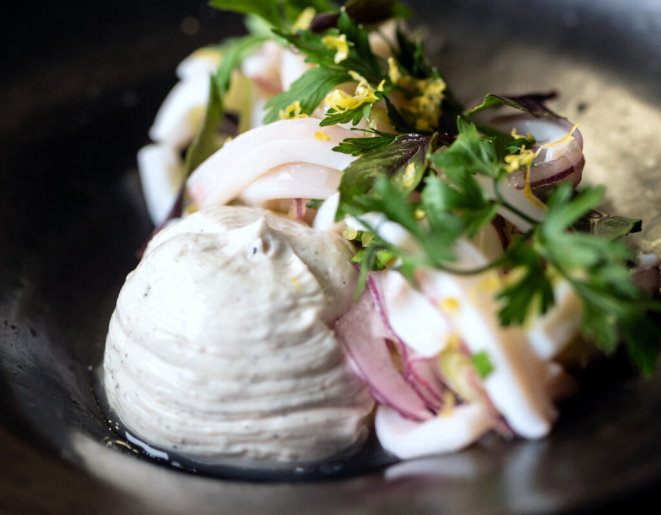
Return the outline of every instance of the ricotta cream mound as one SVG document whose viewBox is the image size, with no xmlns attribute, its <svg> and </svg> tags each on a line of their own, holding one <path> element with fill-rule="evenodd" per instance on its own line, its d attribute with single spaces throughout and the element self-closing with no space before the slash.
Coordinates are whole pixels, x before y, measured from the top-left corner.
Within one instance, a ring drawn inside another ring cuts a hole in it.
<svg viewBox="0 0 661 515">
<path fill-rule="evenodd" d="M 166 228 L 153 238 L 139 266 L 127 277 L 111 319 L 104 358 L 104 382 L 109 404 L 129 430 L 152 445 L 210 462 L 272 463 L 313 462 L 336 455 L 360 442 L 367 433 L 366 420 L 375 404 L 361 381 L 355 376 L 332 329 L 335 320 L 350 307 L 358 275 L 351 263 L 352 252 L 347 242 L 337 235 L 318 231 L 260 209 L 222 206 L 202 210 Z"/>
</svg>

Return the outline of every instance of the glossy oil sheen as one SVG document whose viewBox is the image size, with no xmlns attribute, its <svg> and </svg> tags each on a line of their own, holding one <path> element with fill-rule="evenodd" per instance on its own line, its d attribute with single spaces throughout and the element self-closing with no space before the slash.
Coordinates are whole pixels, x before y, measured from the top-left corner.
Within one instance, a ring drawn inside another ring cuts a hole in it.
<svg viewBox="0 0 661 515">
<path fill-rule="evenodd" d="M 618 500 L 628 503 L 661 481 L 661 373 L 649 381 L 630 375 L 619 362 L 598 366 L 588 372 L 581 395 L 562 408 L 562 418 L 550 438 L 537 442 L 505 442 L 490 436 L 464 453 L 397 464 L 367 473 L 301 483 L 223 480 L 174 471 L 141 458 L 139 450 L 110 431 L 92 393 L 92 368 L 100 362 L 109 318 L 126 273 L 136 265 L 135 253 L 151 230 L 135 173 L 135 151 L 147 142 L 146 133 L 159 104 L 175 81 L 174 66 L 193 49 L 241 30 L 236 17 L 214 14 L 200 2 L 115 2 L 110 6 L 77 0 L 45 6 L 27 4 L 3 15 L 0 37 L 0 421 L 0 510 L 12 513 L 310 513 L 481 513 L 549 513 L 594 510 Z M 426 45 L 465 102 L 485 94 L 557 88 L 563 94 L 555 108 L 580 125 L 586 141 L 586 180 L 610 186 L 606 210 L 645 219 L 645 229 L 636 242 L 646 250 L 661 250 L 661 145 L 661 4 L 654 0 L 450 0 L 412 3 L 429 27 Z"/>
</svg>

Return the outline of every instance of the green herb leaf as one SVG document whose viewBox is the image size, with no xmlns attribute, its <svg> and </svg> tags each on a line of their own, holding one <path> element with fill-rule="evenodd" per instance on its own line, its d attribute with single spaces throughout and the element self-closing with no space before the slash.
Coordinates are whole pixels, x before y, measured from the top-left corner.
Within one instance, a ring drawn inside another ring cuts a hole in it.
<svg viewBox="0 0 661 515">
<path fill-rule="evenodd" d="M 544 261 L 536 251 L 525 245 L 516 245 L 509 253 L 509 261 L 515 265 L 510 273 L 522 272 L 520 278 L 499 293 L 498 298 L 505 304 L 499 313 L 501 325 L 508 326 L 513 324 L 521 325 L 531 316 L 546 313 L 554 303 L 554 295 L 552 285 L 546 274 Z"/>
<path fill-rule="evenodd" d="M 290 22 L 295 22 L 301 13 L 307 8 L 312 7 L 317 14 L 335 10 L 336 6 L 331 2 L 327 0 L 285 0 L 284 5 L 285 15 Z"/>
<path fill-rule="evenodd" d="M 472 363 L 476 370 L 479 376 L 482 380 L 486 379 L 494 371 L 494 367 L 488 354 L 486 351 L 481 351 L 472 355 L 471 359 Z"/>
<path fill-rule="evenodd" d="M 632 233 L 640 232 L 642 229 L 642 220 L 610 215 L 594 210 L 590 210 L 573 225 L 574 229 L 583 232 L 604 236 L 615 239 L 625 236 Z"/>
<path fill-rule="evenodd" d="M 460 174 L 464 173 L 473 174 L 477 173 L 497 177 L 502 174 L 502 167 L 499 161 L 493 141 L 480 137 L 475 125 L 458 118 L 457 123 L 459 134 L 454 142 L 449 147 L 430 156 L 430 160 L 435 167 L 445 173 L 453 173 Z"/>
<path fill-rule="evenodd" d="M 333 150 L 339 152 L 355 156 L 359 156 L 381 148 L 391 143 L 396 139 L 397 135 L 384 133 L 379 133 L 379 136 L 358 138 L 347 138 L 341 142 L 338 146 L 334 147 Z"/>
<path fill-rule="evenodd" d="M 557 118 L 563 118 L 546 107 L 544 102 L 558 96 L 554 91 L 550 93 L 536 93 L 519 96 L 507 96 L 492 94 L 488 94 L 482 104 L 467 112 L 468 117 L 481 111 L 503 106 L 508 106 L 519 110 L 536 118 L 548 117 Z"/>
<path fill-rule="evenodd" d="M 397 17 L 407 18 L 411 16 L 411 10 L 395 0 L 350 0 L 343 6 L 350 18 L 358 23 L 369 24 L 379 23 Z"/>
<path fill-rule="evenodd" d="M 414 190 L 420 181 L 426 166 L 426 158 L 430 148 L 431 137 L 416 135 L 402 135 L 397 137 L 389 144 L 375 149 L 362 155 L 344 170 L 339 188 L 340 194 L 340 203 L 337 216 L 339 221 L 349 214 L 359 215 L 365 212 L 364 206 L 370 202 L 364 198 L 370 195 L 377 177 L 383 176 L 399 191 L 406 195 Z"/>
<path fill-rule="evenodd" d="M 184 171 L 185 177 L 189 177 L 195 169 L 218 149 L 216 137 L 217 131 L 224 114 L 222 98 L 216 81 L 210 76 L 210 95 L 205 114 L 203 123 L 192 144 L 188 149 L 186 154 Z"/>
<path fill-rule="evenodd" d="M 387 114 L 391 124 L 395 130 L 401 133 L 410 134 L 418 132 L 399 111 L 391 102 L 387 96 L 383 98 L 386 104 Z"/>
<path fill-rule="evenodd" d="M 336 68 L 334 60 L 336 51 L 327 47 L 322 41 L 322 36 L 308 31 L 298 31 L 295 33 L 291 33 L 275 30 L 274 33 L 284 39 L 291 44 L 306 56 L 305 62 L 321 65 L 328 68 Z"/>
<path fill-rule="evenodd" d="M 347 109 L 343 111 L 336 111 L 334 108 L 327 111 L 325 118 L 321 121 L 320 126 L 328 126 L 332 125 L 350 123 L 355 127 L 364 118 L 369 118 L 372 106 L 377 100 L 373 102 L 369 102 L 361 105 L 353 109 Z"/>
<path fill-rule="evenodd" d="M 352 80 L 346 71 L 327 68 L 319 66 L 308 70 L 298 79 L 293 83 L 290 89 L 270 99 L 266 105 L 266 109 L 270 109 L 264 120 L 267 124 L 280 119 L 280 111 L 285 109 L 296 101 L 300 101 L 301 112 L 310 115 L 330 91 L 335 86 Z"/>
<path fill-rule="evenodd" d="M 211 0 L 210 5 L 216 9 L 246 14 L 252 14 L 261 17 L 275 27 L 280 28 L 282 24 L 278 8 L 278 0 Z"/>
<path fill-rule="evenodd" d="M 312 209 L 319 209 L 324 202 L 326 200 L 322 199 L 311 199 L 306 203 L 306 207 Z"/>
</svg>

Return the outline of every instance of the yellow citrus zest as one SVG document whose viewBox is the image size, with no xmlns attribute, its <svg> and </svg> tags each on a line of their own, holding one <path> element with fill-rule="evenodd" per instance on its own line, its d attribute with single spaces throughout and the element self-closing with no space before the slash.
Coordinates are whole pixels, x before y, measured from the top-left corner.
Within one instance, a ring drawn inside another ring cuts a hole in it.
<svg viewBox="0 0 661 515">
<path fill-rule="evenodd" d="M 291 276 L 290 280 L 294 286 L 297 290 L 297 291 L 302 292 L 303 290 L 296 278 L 292 277 Z"/>
<path fill-rule="evenodd" d="M 292 27 L 293 30 L 301 30 L 303 31 L 308 30 L 316 14 L 316 10 L 312 7 L 307 7 L 309 8 L 304 9 L 298 17 Z"/>
<path fill-rule="evenodd" d="M 317 140 L 322 141 L 331 141 L 331 138 L 323 131 L 316 131 L 314 135 Z"/>
<path fill-rule="evenodd" d="M 309 116 L 306 114 L 301 112 L 301 108 L 300 101 L 296 101 L 285 109 L 279 111 L 279 115 L 280 119 L 291 119 L 306 118 Z"/>
<path fill-rule="evenodd" d="M 344 60 L 348 57 L 348 44 L 346 40 L 346 34 L 341 34 L 340 36 L 328 35 L 323 37 L 322 42 L 328 49 L 337 51 L 334 57 L 334 62 L 337 64 Z"/>
<path fill-rule="evenodd" d="M 411 188 L 414 184 L 416 172 L 416 165 L 412 162 L 407 165 L 407 166 L 403 175 L 402 184 L 405 188 Z"/>
<path fill-rule="evenodd" d="M 380 83 L 376 90 L 370 86 L 367 80 L 359 74 L 353 71 L 349 71 L 352 79 L 358 82 L 353 96 L 340 89 L 333 90 L 325 99 L 325 103 L 330 109 L 334 109 L 337 112 L 343 112 L 357 108 L 366 103 L 375 103 L 379 98 L 375 95 L 376 91 L 383 91 L 384 81 Z"/>
</svg>

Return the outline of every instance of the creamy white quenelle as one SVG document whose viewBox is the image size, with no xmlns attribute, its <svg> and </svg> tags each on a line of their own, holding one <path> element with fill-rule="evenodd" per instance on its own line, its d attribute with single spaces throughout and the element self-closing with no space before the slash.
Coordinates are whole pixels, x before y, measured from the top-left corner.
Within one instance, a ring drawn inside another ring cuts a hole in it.
<svg viewBox="0 0 661 515">
<path fill-rule="evenodd" d="M 366 421 L 374 403 L 362 382 L 354 374 L 331 328 L 335 320 L 350 307 L 358 275 L 351 263 L 352 252 L 346 241 L 332 233 L 316 231 L 267 211 L 241 207 L 213 207 L 194 214 L 166 228 L 152 239 L 139 267 L 128 276 L 111 319 L 104 360 L 104 381 L 109 404 L 129 430 L 153 445 L 216 462 L 251 459 L 264 463 L 308 462 L 330 458 L 357 443 L 367 434 Z"/>
</svg>

